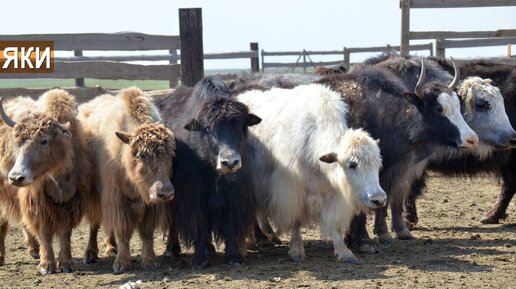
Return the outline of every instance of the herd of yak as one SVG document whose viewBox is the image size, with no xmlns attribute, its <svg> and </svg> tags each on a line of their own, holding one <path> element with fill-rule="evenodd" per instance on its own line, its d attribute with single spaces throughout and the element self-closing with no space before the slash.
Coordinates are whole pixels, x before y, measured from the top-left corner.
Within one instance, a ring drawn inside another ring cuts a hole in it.
<svg viewBox="0 0 516 289">
<path fill-rule="evenodd" d="M 375 212 L 374 232 L 379 242 L 393 242 L 386 223 L 387 205 L 391 208 L 392 230 L 398 239 L 413 239 L 410 229 L 418 223 L 416 200 L 424 189 L 429 169 L 446 175 L 467 176 L 488 172 L 500 178 L 503 187 L 498 201 L 481 222 L 496 223 L 505 218 L 508 205 L 516 190 L 516 133 L 516 67 L 476 60 L 458 65 L 445 59 L 402 57 L 386 54 L 368 60 L 351 71 L 318 69 L 316 74 L 304 75 L 250 74 L 228 84 L 215 77 L 206 77 L 193 87 L 180 87 L 168 96 L 151 98 L 135 87 L 124 89 L 117 95 L 101 95 L 79 106 L 72 95 L 61 89 L 49 90 L 36 100 L 21 96 L 0 102 L 0 265 L 5 263 L 5 241 L 9 222 L 20 224 L 25 236 L 25 244 L 32 257 L 41 259 L 38 268 L 41 273 L 72 272 L 71 237 L 73 229 L 85 218 L 91 230 L 83 262 L 95 262 L 99 257 L 97 237 L 101 225 L 105 231 L 104 256 L 117 256 L 112 267 L 115 274 L 131 269 L 130 239 L 136 229 L 142 241 L 142 267 L 152 269 L 158 266 L 153 244 L 155 230 L 161 229 L 168 234 L 165 255 L 179 255 L 182 245 L 194 248 L 192 267 L 205 268 L 217 242 L 225 245 L 224 259 L 228 264 L 241 265 L 247 248 L 256 246 L 258 241 L 281 242 L 278 235 L 291 232 L 289 256 L 295 261 L 304 261 L 305 255 L 300 227 L 317 223 L 323 235 L 333 241 L 335 256 L 340 261 L 355 263 L 359 262 L 348 246 L 362 253 L 377 253 L 366 229 L 366 213 Z M 59 239 L 60 251 L 56 259 L 52 246 L 54 236 Z"/>
</svg>

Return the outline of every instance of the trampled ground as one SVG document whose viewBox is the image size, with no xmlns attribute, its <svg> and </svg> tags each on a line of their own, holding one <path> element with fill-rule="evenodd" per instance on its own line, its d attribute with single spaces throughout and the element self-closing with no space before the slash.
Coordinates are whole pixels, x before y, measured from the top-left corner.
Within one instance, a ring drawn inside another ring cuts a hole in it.
<svg viewBox="0 0 516 289">
<path fill-rule="evenodd" d="M 129 273 L 118 275 L 111 274 L 112 258 L 102 258 L 98 264 L 82 265 L 81 259 L 87 240 L 87 227 L 83 225 L 73 233 L 73 241 L 76 272 L 72 274 L 39 275 L 36 270 L 37 262 L 30 257 L 22 245 L 22 232 L 14 225 L 8 235 L 6 265 L 0 268 L 0 288 L 116 288 L 129 281 L 142 280 L 141 288 L 355 288 L 516 288 L 516 204 L 514 199 L 508 210 L 509 218 L 499 225 L 481 225 L 478 221 L 495 201 L 499 188 L 495 180 L 488 177 L 470 179 L 453 179 L 433 177 L 429 186 L 429 193 L 419 202 L 420 214 L 420 225 L 414 232 L 417 240 L 407 241 L 398 241 L 394 244 L 378 245 L 381 254 L 371 255 L 356 255 L 364 262 L 358 266 L 339 263 L 333 258 L 332 242 L 320 240 L 318 230 L 303 230 L 306 252 L 306 262 L 299 264 L 292 263 L 288 256 L 288 236 L 282 236 L 283 246 L 261 248 L 261 252 L 250 252 L 244 267 L 236 269 L 224 264 L 220 253 L 212 259 L 210 267 L 200 271 L 192 270 L 189 265 L 191 250 L 178 258 L 160 257 L 160 269 L 152 272 L 141 270 L 139 254 L 140 244 L 137 236 L 133 237 L 132 248 L 135 269 Z M 164 252 L 163 234 L 157 234 L 155 240 L 157 253 Z"/>
</svg>

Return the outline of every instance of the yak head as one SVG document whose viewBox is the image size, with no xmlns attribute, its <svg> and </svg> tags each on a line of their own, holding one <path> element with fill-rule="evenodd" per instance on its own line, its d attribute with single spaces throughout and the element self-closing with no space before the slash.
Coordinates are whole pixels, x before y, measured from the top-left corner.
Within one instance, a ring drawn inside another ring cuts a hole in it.
<svg viewBox="0 0 516 289">
<path fill-rule="evenodd" d="M 346 201 L 354 204 L 357 211 L 362 211 L 369 208 L 377 208 L 385 206 L 387 202 L 387 197 L 386 193 L 381 187 L 379 181 L 379 173 L 382 161 L 380 154 L 380 149 L 377 142 L 372 139 L 369 134 L 361 129 L 348 129 L 339 139 L 336 146 L 333 151 L 320 157 L 319 160 L 325 163 L 332 164 L 334 169 L 330 174 L 329 180 L 343 193 L 343 196 Z"/>
<path fill-rule="evenodd" d="M 150 203 L 171 200 L 174 196 L 174 188 L 171 182 L 172 172 L 172 160 L 175 155 L 175 139 L 173 133 L 161 123 L 147 123 L 140 126 L 131 134 L 123 132 L 116 132 L 116 136 L 124 143 L 129 146 L 123 150 L 123 161 L 127 175 L 132 184 L 134 184 L 145 203 Z"/>
<path fill-rule="evenodd" d="M 259 117 L 249 112 L 248 107 L 241 103 L 228 97 L 219 97 L 218 96 L 207 100 L 202 104 L 193 118 L 186 124 L 184 128 L 190 131 L 198 132 L 208 160 L 219 174 L 228 174 L 236 172 L 241 168 L 242 164 L 241 152 L 246 150 L 247 137 L 248 126 L 252 126 L 258 124 L 261 120 Z"/>
<path fill-rule="evenodd" d="M 15 122 L 6 115 L 2 105 L 2 100 L 0 97 L 0 114 L 4 123 L 12 128 L 13 146 L 13 154 L 14 164 L 8 174 L 8 180 L 10 184 L 17 186 L 27 186 L 40 179 L 48 174 L 54 174 L 72 165 L 73 159 L 73 149 L 72 138 L 69 121 L 63 124 L 58 122 L 53 118 L 43 113 L 32 113 L 22 118 L 19 122 Z"/>
<path fill-rule="evenodd" d="M 447 85 L 441 82 L 435 82 L 425 83 L 426 74 L 424 61 L 422 61 L 420 75 L 414 93 L 405 93 L 405 98 L 417 108 L 423 117 L 423 125 L 426 129 L 426 137 L 427 141 L 459 148 L 464 149 L 475 149 L 479 142 L 477 134 L 468 126 L 461 114 L 460 107 L 460 101 L 454 89 L 458 82 L 459 72 L 454 62 L 456 71 L 455 76 L 451 83 Z"/>
</svg>

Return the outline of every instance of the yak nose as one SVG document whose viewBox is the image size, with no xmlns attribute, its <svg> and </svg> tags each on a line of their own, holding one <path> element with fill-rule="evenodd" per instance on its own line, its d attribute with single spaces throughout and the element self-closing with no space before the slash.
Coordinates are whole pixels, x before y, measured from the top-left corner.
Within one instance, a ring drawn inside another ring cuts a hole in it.
<svg viewBox="0 0 516 289">
<path fill-rule="evenodd" d="M 17 174 L 15 175 L 10 175 L 9 177 L 9 181 L 10 183 L 15 185 L 20 184 L 22 184 L 25 179 L 25 176 Z"/>
<path fill-rule="evenodd" d="M 174 196 L 175 190 L 174 192 L 174 187 L 170 184 L 171 185 L 166 185 L 161 189 L 159 190 L 157 195 L 159 199 L 164 200 L 171 200 Z"/>
<path fill-rule="evenodd" d="M 384 191 L 380 191 L 380 192 L 373 193 L 369 195 L 369 199 L 372 205 L 377 208 L 386 206 L 387 200 L 387 196 L 385 192 Z"/>
<path fill-rule="evenodd" d="M 239 156 L 235 156 L 237 157 L 230 157 L 220 158 L 217 165 L 217 170 L 226 173 L 230 172 L 234 172 L 241 168 L 241 161 Z"/>
<path fill-rule="evenodd" d="M 224 160 L 220 163 L 224 166 L 224 167 L 228 169 L 232 169 L 238 165 L 239 164 L 239 160 L 237 159 L 232 161 Z"/>
<path fill-rule="evenodd" d="M 477 135 L 475 134 L 466 139 L 459 147 L 465 149 L 473 149 L 477 147 L 479 143 L 479 140 Z"/>
</svg>

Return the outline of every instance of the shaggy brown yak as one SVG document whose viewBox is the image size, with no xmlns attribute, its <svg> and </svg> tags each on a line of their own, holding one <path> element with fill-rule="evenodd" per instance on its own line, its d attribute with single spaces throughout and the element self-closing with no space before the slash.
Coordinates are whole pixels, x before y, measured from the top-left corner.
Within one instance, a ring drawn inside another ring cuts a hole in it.
<svg viewBox="0 0 516 289">
<path fill-rule="evenodd" d="M 137 229 L 142 240 L 142 261 L 144 267 L 152 269 L 156 267 L 155 255 L 153 247 L 153 231 L 166 220 L 165 210 L 167 206 L 165 201 L 170 201 L 174 195 L 174 189 L 170 180 L 172 172 L 171 163 L 175 153 L 175 140 L 172 132 L 161 123 L 161 117 L 158 111 L 148 98 L 137 88 L 124 89 L 118 96 L 105 95 L 100 96 L 79 107 L 79 118 L 84 125 L 90 150 L 90 158 L 96 174 L 92 179 L 93 183 L 92 188 L 100 192 L 103 224 L 108 234 L 115 233 L 118 253 L 113 266 L 114 273 L 120 273 L 130 269 L 131 265 L 129 244 L 132 233 Z"/>
<path fill-rule="evenodd" d="M 40 260 L 39 269 L 42 274 L 56 272 L 56 262 L 52 246 L 53 235 L 59 236 L 60 250 L 57 264 L 62 272 L 73 272 L 73 265 L 71 257 L 70 239 L 72 230 L 80 221 L 84 211 L 85 200 L 89 193 L 89 164 L 82 130 L 76 119 L 77 111 L 74 97 L 63 90 L 55 89 L 47 92 L 36 101 L 29 98 L 18 97 L 5 103 L 5 112 L 0 100 L 0 113 L 3 120 L 0 124 L 0 177 L 1 187 L 0 210 L 4 221 L 0 232 L 1 254 L 5 254 L 5 237 L 7 229 L 7 220 L 21 221 L 25 228 L 38 239 Z M 28 250 L 36 257 L 37 242 L 29 237 Z"/>
</svg>

